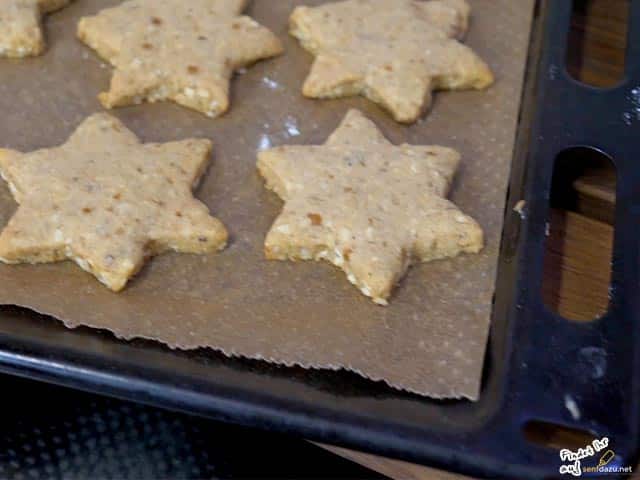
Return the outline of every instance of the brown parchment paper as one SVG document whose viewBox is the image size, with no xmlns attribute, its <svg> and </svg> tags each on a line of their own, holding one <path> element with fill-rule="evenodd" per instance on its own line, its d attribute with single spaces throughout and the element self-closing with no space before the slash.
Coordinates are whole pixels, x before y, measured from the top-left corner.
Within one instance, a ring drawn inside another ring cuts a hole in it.
<svg viewBox="0 0 640 480">
<path fill-rule="evenodd" d="M 196 195 L 227 225 L 232 237 L 228 250 L 207 256 L 169 254 L 154 258 L 122 294 L 112 293 L 73 264 L 0 266 L 0 303 L 25 306 L 60 319 L 69 327 L 84 325 L 111 330 L 119 338 L 145 337 L 182 349 L 209 347 L 234 355 L 317 368 L 348 369 L 408 391 L 435 397 L 477 398 L 489 324 L 502 220 L 534 0 L 472 0 L 473 18 L 467 41 L 493 68 L 498 83 L 486 92 L 438 93 L 430 116 L 410 128 L 394 123 L 386 113 L 364 99 L 317 101 L 304 99 L 299 91 L 313 59 L 286 33 L 289 14 L 297 4 L 318 5 L 322 0 L 253 0 L 248 13 L 278 34 L 286 45 L 286 55 L 256 65 L 234 80 L 232 108 L 228 115 L 215 120 L 171 104 L 144 105 L 112 111 L 144 141 L 168 141 L 190 137 L 207 137 L 215 142 L 213 163 Z M 283 203 L 265 188 L 255 168 L 257 147 L 270 145 L 323 143 L 351 106 L 362 109 L 395 143 L 436 144 L 457 148 L 464 157 L 451 197 L 464 211 L 477 219 L 485 231 L 487 244 L 482 253 L 416 266 L 409 272 L 386 308 L 374 305 L 346 280 L 343 272 L 324 262 L 267 262 L 263 256 L 263 239 Z M 78 19 L 120 2 L 116 0 L 79 0 L 45 20 L 49 49 L 43 57 L 21 61 L 0 60 L 0 146 L 26 151 L 63 143 L 85 116 L 102 109 L 95 96 L 107 87 L 112 70 L 74 37 Z M 4 226 L 17 207 L 4 183 L 0 181 L 0 226 Z"/>
</svg>

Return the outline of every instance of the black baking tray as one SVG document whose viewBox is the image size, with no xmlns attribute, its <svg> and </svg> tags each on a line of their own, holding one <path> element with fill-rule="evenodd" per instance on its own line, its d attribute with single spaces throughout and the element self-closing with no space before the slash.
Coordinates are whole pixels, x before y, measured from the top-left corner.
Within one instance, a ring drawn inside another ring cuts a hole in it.
<svg viewBox="0 0 640 480">
<path fill-rule="evenodd" d="M 559 451 L 528 442 L 522 428 L 532 421 L 543 421 L 589 432 L 596 437 L 608 436 L 616 456 L 609 466 L 635 465 L 637 459 L 640 400 L 640 335 L 640 227 L 640 111 L 631 94 L 640 84 L 640 0 L 632 0 L 625 79 L 615 88 L 599 89 L 576 82 L 567 72 L 565 58 L 573 2 L 566 0 L 541 0 L 537 3 L 505 219 L 491 329 L 480 401 L 437 401 L 402 393 L 346 372 L 331 372 L 279 367 L 255 361 L 230 359 L 209 350 L 179 353 L 149 341 L 120 342 L 108 333 L 86 329 L 68 330 L 55 320 L 15 307 L 0 308 L 0 371 L 244 425 L 283 432 L 438 467 L 478 477 L 516 479 L 559 478 Z M 601 150 L 614 160 L 618 176 L 609 312 L 594 322 L 570 322 L 545 308 L 541 295 L 544 246 L 554 162 L 558 154 L 575 145 Z M 567 399 L 572 399 L 579 410 L 567 408 Z"/>
</svg>

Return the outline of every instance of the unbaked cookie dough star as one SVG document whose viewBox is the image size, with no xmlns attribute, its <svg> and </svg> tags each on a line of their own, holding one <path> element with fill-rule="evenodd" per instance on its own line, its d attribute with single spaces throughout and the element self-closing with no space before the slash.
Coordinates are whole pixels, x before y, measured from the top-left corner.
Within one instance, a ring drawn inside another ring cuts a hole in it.
<svg viewBox="0 0 640 480">
<path fill-rule="evenodd" d="M 228 234 L 220 221 L 212 217 L 204 204 L 194 198 L 192 193 L 206 167 L 211 149 L 211 141 L 202 139 L 192 139 L 161 144 L 144 144 L 116 118 L 106 114 L 95 114 L 84 121 L 65 144 L 58 147 L 26 153 L 0 149 L 0 172 L 9 185 L 19 207 L 0 235 L 0 261 L 11 264 L 56 262 L 71 259 L 115 292 L 123 289 L 127 282 L 143 265 L 146 258 L 169 250 L 192 253 L 204 253 L 219 250 L 225 246 Z"/>
<path fill-rule="evenodd" d="M 476 253 L 483 248 L 483 232 L 477 223 L 445 198 L 450 187 L 460 159 L 459 154 L 452 149 L 434 146 L 392 145 L 381 133 L 375 125 L 357 110 L 351 110 L 338 128 L 323 146 L 283 146 L 261 152 L 258 158 L 258 169 L 266 181 L 267 187 L 275 191 L 285 202 L 283 210 L 265 239 L 266 258 L 282 260 L 327 260 L 345 271 L 350 281 L 377 303 L 386 305 L 393 287 L 403 276 L 411 264 L 455 256 L 463 252 Z"/>
<path fill-rule="evenodd" d="M 41 22 L 41 17 L 45 14 L 61 8 L 69 4 L 71 0 L 1 0 L 0 5 L 0 57 L 20 58 L 39 55 L 44 51 L 45 45 Z"/>
<path fill-rule="evenodd" d="M 317 57 L 303 87 L 303 95 L 313 98 L 333 98 L 357 95 L 362 95 L 386 108 L 398 122 L 409 123 L 415 122 L 431 103 L 432 90 L 484 89 L 493 83 L 493 76 L 488 66 L 469 48 L 458 41 L 467 32 L 470 9 L 465 0 L 348 0 L 314 7 L 297 7 L 290 17 L 290 33 L 301 41 L 303 46 Z"/>
<path fill-rule="evenodd" d="M 109 91 L 98 96 L 106 109 L 145 102 L 171 100 L 215 118 L 229 109 L 229 83 L 234 71 L 263 59 L 279 55 L 283 50 L 281 43 L 275 35 L 249 17 L 240 15 L 248 0 L 129 0 L 116 7 L 103 10 L 97 15 L 81 19 L 78 26 L 78 37 L 116 67 Z"/>
</svg>

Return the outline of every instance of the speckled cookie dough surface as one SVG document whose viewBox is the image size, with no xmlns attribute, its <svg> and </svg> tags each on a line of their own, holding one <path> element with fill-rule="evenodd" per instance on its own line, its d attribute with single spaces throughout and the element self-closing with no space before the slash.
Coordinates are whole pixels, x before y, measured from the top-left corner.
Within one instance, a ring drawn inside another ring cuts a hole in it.
<svg viewBox="0 0 640 480">
<path fill-rule="evenodd" d="M 229 109 L 229 84 L 233 72 L 257 61 L 277 55 L 283 51 L 281 43 L 270 31 L 247 16 L 239 16 L 246 6 L 247 0 L 129 0 L 116 7 L 106 9 L 94 16 L 82 18 L 78 25 L 78 37 L 116 68 L 108 91 L 98 96 L 105 107 L 110 108 L 140 103 L 170 100 L 213 117 L 223 114 Z"/>
<path fill-rule="evenodd" d="M 313 8 L 304 6 L 296 8 L 290 18 L 290 31 L 316 58 L 311 71 L 304 84 L 303 95 L 314 98 L 332 98 L 356 95 L 363 95 L 390 111 L 396 121 L 407 123 L 415 122 L 430 105 L 432 90 L 484 89 L 493 82 L 493 75 L 487 64 L 468 47 L 459 42 L 468 29 L 470 8 L 465 0 L 349 0 L 340 2 L 329 3 Z"/>
<path fill-rule="evenodd" d="M 44 51 L 45 47 L 44 35 L 42 30 L 41 17 L 45 14 L 61 8 L 69 4 L 71 0 L 1 0 L 0 5 L 0 57 L 20 58 L 39 55 Z"/>
<path fill-rule="evenodd" d="M 40 150 L 25 154 L 10 150 L 0 150 L 0 173 L 8 183 L 15 199 L 20 206 L 0 235 L 0 261 L 7 263 L 46 263 L 71 259 L 115 292 L 123 289 L 129 279 L 138 272 L 146 258 L 167 250 L 194 253 L 204 253 L 224 248 L 227 237 L 226 230 L 218 220 L 210 216 L 207 207 L 192 197 L 191 188 L 197 185 L 207 164 L 211 148 L 211 141 L 194 139 L 162 144 L 141 144 L 135 135 L 118 120 L 108 114 L 95 114 L 84 121 L 65 144 L 56 148 Z"/>
<path fill-rule="evenodd" d="M 259 153 L 258 168 L 268 184 L 286 203 L 284 209 L 275 222 L 265 241 L 265 253 L 268 258 L 283 260 L 327 260 L 345 271 L 350 281 L 378 304 L 386 305 L 392 289 L 412 263 L 452 257 L 464 252 L 477 253 L 483 247 L 483 234 L 478 224 L 449 201 L 445 199 L 461 158 L 455 150 L 436 146 L 392 145 L 371 121 L 357 110 L 351 110 L 338 128 L 323 146 L 284 146 Z"/>
<path fill-rule="evenodd" d="M 53 320 L 23 318 L 25 332 L 47 330 L 108 355 L 112 348 L 130 350 L 103 333 L 110 330 L 119 339 L 148 338 L 178 349 L 203 349 L 192 353 L 174 352 L 142 342 L 132 345 L 144 363 L 149 346 L 171 370 L 183 361 L 191 374 L 214 379 L 221 368 L 244 368 L 244 362 L 219 358 L 210 348 L 228 355 L 316 369 L 345 369 L 402 389 L 437 398 L 479 398 L 482 375 L 505 212 L 516 223 L 519 217 L 505 205 L 534 0 L 467 0 L 474 11 L 465 43 L 489 63 L 498 81 L 486 91 L 439 92 L 428 117 L 409 126 L 400 124 L 374 103 L 361 96 L 331 101 L 313 101 L 299 93 L 313 57 L 288 33 L 287 19 L 296 7 L 326 5 L 328 0 L 251 0 L 245 13 L 279 36 L 287 53 L 276 59 L 257 63 L 232 82 L 232 109 L 217 121 L 167 101 L 114 112 L 144 142 L 205 138 L 214 141 L 214 158 L 195 195 L 224 223 L 231 235 L 228 247 L 221 254 L 189 255 L 168 252 L 153 259 L 121 293 L 115 294 L 71 262 L 31 265 L 0 265 L 0 304 L 20 305 L 51 316 L 70 327 L 89 326 L 103 331 L 66 332 Z M 264 252 L 265 237 L 283 209 L 283 201 L 266 187 L 256 167 L 257 151 L 292 145 L 323 145 L 353 107 L 371 119 L 392 145 L 442 145 L 459 152 L 461 159 L 448 199 L 483 227 L 485 248 L 478 252 L 412 266 L 391 296 L 388 307 L 379 307 L 345 279 L 345 272 L 326 261 L 267 261 Z M 0 110 L 7 119 L 0 129 L 0 147 L 26 152 L 64 143 L 84 118 L 102 109 L 95 94 L 108 86 L 112 70 L 76 38 L 79 19 L 122 4 L 122 0 L 81 0 L 58 12 L 48 23 L 50 53 L 25 62 L 0 62 Z M 359 395 L 358 391 L 335 390 L 334 375 L 270 366 L 264 369 L 278 375 L 287 397 L 307 401 L 305 389 L 297 390 L 297 378 L 314 378 L 309 385 L 315 393 L 335 403 L 337 394 Z M 364 381 L 366 389 L 357 404 L 358 414 L 379 418 L 389 416 L 378 396 L 397 394 Z M 429 413 L 422 398 L 403 396 L 417 423 L 448 425 L 449 403 L 430 403 L 445 410 Z M 18 207 L 4 181 L 0 181 L 0 226 L 6 226 Z M 259 363 L 252 364 L 256 386 L 265 378 Z M 358 377 L 338 375 L 341 384 L 359 384 Z"/>
</svg>

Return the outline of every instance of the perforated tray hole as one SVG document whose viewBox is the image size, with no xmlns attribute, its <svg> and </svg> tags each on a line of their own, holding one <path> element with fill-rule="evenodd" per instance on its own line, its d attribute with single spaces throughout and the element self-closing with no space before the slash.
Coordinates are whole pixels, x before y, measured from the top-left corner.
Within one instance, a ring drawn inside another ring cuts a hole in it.
<svg viewBox="0 0 640 480">
<path fill-rule="evenodd" d="M 568 40 L 567 57 L 567 68 L 570 75 L 576 80 L 589 85 L 604 88 L 609 88 L 620 84 L 624 77 L 628 24 L 630 5 L 629 0 L 574 0 L 571 27 Z"/>
<path fill-rule="evenodd" d="M 602 317 L 608 310 L 610 299 L 611 266 L 613 243 L 613 221 L 615 209 L 616 171 L 611 159 L 603 153 L 591 148 L 576 147 L 564 151 L 556 158 L 551 191 L 549 211 L 547 219 L 542 294 L 544 303 L 549 309 L 570 320 L 589 321 Z"/>
<path fill-rule="evenodd" d="M 537 420 L 530 420 L 523 427 L 523 433 L 528 442 L 551 449 L 560 450 L 566 448 L 574 451 L 589 445 L 596 438 L 592 433 L 583 430 L 571 428 L 563 425 Z"/>
</svg>

